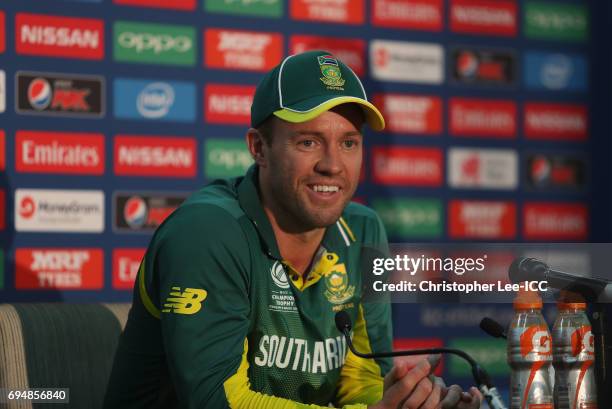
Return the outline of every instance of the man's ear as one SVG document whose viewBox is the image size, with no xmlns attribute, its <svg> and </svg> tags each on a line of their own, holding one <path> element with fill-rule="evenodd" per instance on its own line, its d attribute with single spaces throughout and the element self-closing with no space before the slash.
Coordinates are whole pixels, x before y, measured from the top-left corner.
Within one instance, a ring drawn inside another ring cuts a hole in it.
<svg viewBox="0 0 612 409">
<path fill-rule="evenodd" d="M 261 167 L 266 167 L 267 157 L 265 153 L 265 149 L 266 145 L 264 138 L 258 130 L 254 128 L 249 128 L 246 134 L 246 140 L 248 149 L 252 157 L 257 165 Z"/>
</svg>

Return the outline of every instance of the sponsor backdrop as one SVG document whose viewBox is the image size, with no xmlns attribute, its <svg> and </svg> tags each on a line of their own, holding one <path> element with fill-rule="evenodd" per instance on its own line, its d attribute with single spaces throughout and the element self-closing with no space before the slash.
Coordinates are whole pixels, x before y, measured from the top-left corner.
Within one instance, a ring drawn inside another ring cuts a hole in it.
<svg viewBox="0 0 612 409">
<path fill-rule="evenodd" d="M 387 131 L 377 134 L 368 131 L 364 177 L 357 198 L 378 210 L 394 242 L 494 241 L 610 241 L 610 124 L 609 35 L 610 7 L 604 2 L 531 0 L 135 0 L 19 0 L 0 4 L 0 301 L 128 301 L 138 265 L 152 232 L 191 192 L 212 179 L 239 175 L 252 163 L 243 142 L 252 96 L 259 77 L 289 53 L 325 48 L 348 63 L 363 79 L 369 94 L 387 115 Z M 507 322 L 511 313 L 505 306 L 431 305 L 397 305 L 395 317 L 398 345 L 444 345 L 468 349 L 495 375 L 506 379 L 504 344 L 481 336 L 475 326 L 485 313 Z M 469 378 L 468 367 L 452 359 L 444 363 L 443 374 L 465 383 Z"/>
</svg>

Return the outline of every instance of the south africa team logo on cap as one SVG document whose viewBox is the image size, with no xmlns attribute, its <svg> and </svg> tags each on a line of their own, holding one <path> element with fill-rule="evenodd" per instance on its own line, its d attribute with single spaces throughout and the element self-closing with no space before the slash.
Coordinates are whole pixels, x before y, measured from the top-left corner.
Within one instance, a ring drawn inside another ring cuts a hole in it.
<svg viewBox="0 0 612 409">
<path fill-rule="evenodd" d="M 342 75 L 339 67 L 338 62 L 332 55 L 321 55 L 323 56 L 318 56 L 318 60 L 320 67 L 321 72 L 324 77 L 320 78 L 323 83 L 329 87 L 333 87 L 342 88 L 346 81 L 342 79 Z"/>
</svg>

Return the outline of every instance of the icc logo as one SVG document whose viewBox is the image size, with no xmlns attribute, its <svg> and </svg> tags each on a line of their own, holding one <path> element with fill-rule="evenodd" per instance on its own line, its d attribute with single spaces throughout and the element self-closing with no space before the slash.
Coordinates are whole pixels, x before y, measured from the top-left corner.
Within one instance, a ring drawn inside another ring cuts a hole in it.
<svg viewBox="0 0 612 409">
<path fill-rule="evenodd" d="M 289 289 L 289 283 L 285 272 L 284 267 L 280 262 L 276 261 L 273 265 L 270 271 L 273 282 L 281 289 Z"/>
</svg>

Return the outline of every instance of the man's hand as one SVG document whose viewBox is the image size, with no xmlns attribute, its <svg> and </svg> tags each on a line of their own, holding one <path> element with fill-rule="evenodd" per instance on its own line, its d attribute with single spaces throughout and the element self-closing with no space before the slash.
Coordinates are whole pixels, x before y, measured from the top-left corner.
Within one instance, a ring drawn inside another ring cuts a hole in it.
<svg viewBox="0 0 612 409">
<path fill-rule="evenodd" d="M 460 386 L 454 385 L 447 387 L 441 378 L 437 378 L 432 374 L 440 360 L 440 355 L 434 355 L 421 360 L 415 365 L 405 361 L 399 361 L 385 377 L 383 398 L 376 404 L 368 408 L 373 409 L 479 409 L 482 401 L 482 396 L 476 388 L 472 387 L 469 393 L 463 392 Z"/>
<path fill-rule="evenodd" d="M 439 404 L 442 392 L 442 385 L 434 381 L 435 377 L 431 374 L 437 365 L 440 359 L 440 355 L 435 355 L 419 361 L 418 364 L 411 368 L 408 362 L 398 362 L 389 373 L 385 376 L 383 397 L 378 403 L 370 407 L 370 409 L 437 409 Z"/>
</svg>

